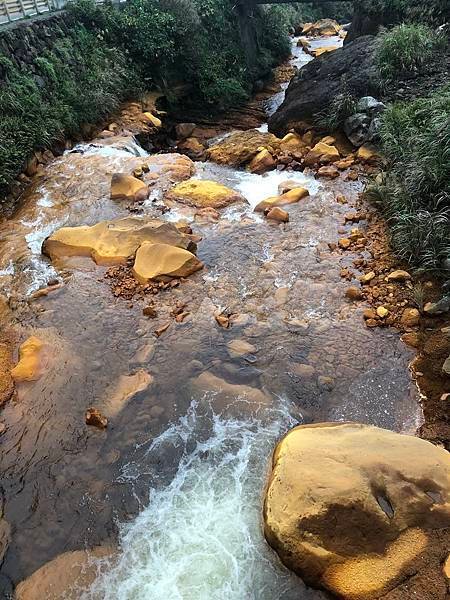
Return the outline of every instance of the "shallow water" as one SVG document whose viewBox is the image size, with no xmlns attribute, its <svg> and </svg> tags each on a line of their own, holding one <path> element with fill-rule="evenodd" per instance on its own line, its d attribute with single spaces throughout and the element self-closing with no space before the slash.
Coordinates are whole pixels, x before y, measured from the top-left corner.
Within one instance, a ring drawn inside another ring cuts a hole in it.
<svg viewBox="0 0 450 600">
<path fill-rule="evenodd" d="M 270 454 L 277 438 L 296 422 L 355 420 L 409 433 L 415 430 L 421 415 L 408 370 L 411 354 L 391 330 L 366 330 L 358 308 L 343 299 L 347 283 L 340 278 L 339 270 L 355 256 L 330 253 L 327 243 L 337 241 L 347 208 L 334 200 L 342 191 L 350 201 L 362 189 L 360 183 L 319 183 L 309 174 L 272 172 L 263 177 L 208 163 L 196 163 L 196 177 L 218 180 L 240 191 L 249 202 L 225 209 L 218 224 L 199 224 L 190 208 L 177 206 L 163 216 L 169 220 L 187 219 L 202 237 L 197 253 L 206 267 L 177 288 L 156 297 L 158 318 L 151 321 L 141 314 L 146 302 L 114 298 L 103 277 L 105 269 L 86 258 L 71 258 L 52 266 L 39 252 L 44 237 L 62 225 L 88 224 L 129 214 L 127 207 L 108 198 L 111 173 L 132 170 L 146 154 L 129 140 L 83 145 L 55 160 L 14 217 L 1 225 L 0 284 L 4 293 L 12 296 L 21 339 L 33 333 L 47 341 L 50 351 L 46 372 L 38 382 L 20 385 L 19 400 L 4 407 L 1 466 L 6 518 L 14 527 L 12 541 L 1 571 L 0 590 L 8 594 L 13 585 L 62 552 L 120 540 L 119 564 L 83 593 L 85 598 L 214 600 L 321 598 L 321 593 L 307 590 L 296 577 L 287 573 L 264 542 L 260 520 L 261 496 Z M 106 433 L 85 426 L 85 408 L 95 406 L 106 412 L 122 378 L 143 369 L 153 376 L 153 384 L 133 397 L 111 420 Z M 275 193 L 281 180 L 296 179 L 311 195 L 289 209 L 291 223 L 280 226 L 264 220 L 252 210 L 259 201 Z M 185 302 L 190 316 L 157 339 L 152 332 L 170 319 L 170 309 L 177 300 Z M 160 217 L 161 196 L 170 182 L 163 174 L 142 212 Z M 56 275 L 66 282 L 63 288 L 28 305 L 31 293 Z M 246 339 L 255 349 L 241 358 L 230 355 L 227 344 L 234 339 Z M 213 316 L 220 310 L 241 315 L 230 330 L 219 329 Z M 171 159 L 166 155 L 154 169 L 159 173 Z M 296 62 L 310 59 L 295 46 Z"/>
</svg>

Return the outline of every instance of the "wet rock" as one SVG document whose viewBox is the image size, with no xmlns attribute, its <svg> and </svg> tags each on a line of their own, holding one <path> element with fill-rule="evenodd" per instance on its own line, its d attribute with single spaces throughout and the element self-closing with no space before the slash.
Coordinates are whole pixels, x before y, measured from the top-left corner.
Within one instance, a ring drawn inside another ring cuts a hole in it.
<svg viewBox="0 0 450 600">
<path fill-rule="evenodd" d="M 403 312 L 400 320 L 401 324 L 405 327 L 414 327 L 419 325 L 420 321 L 420 312 L 415 308 L 406 308 Z"/>
<path fill-rule="evenodd" d="M 264 148 L 256 154 L 249 164 L 248 168 L 252 173 L 261 174 L 276 168 L 276 162 L 272 155 L 268 150 Z"/>
<path fill-rule="evenodd" d="M 338 246 L 342 249 L 344 250 L 348 249 L 351 245 L 351 240 L 347 238 L 340 238 L 338 242 Z"/>
<path fill-rule="evenodd" d="M 322 375 L 318 377 L 318 383 L 320 387 L 328 391 L 331 391 L 334 387 L 335 382 L 333 378 L 328 376 L 322 376 Z"/>
<path fill-rule="evenodd" d="M 235 167 L 243 166 L 249 163 L 259 151 L 260 148 L 272 149 L 274 151 L 279 150 L 281 140 L 269 133 L 263 133 L 254 129 L 233 134 L 220 142 L 210 147 L 207 153 L 208 159 L 219 164 L 223 164 Z"/>
<path fill-rule="evenodd" d="M 196 124 L 194 123 L 178 123 L 175 128 L 176 134 L 178 139 L 185 139 L 191 137 L 193 133 L 196 126 Z"/>
<path fill-rule="evenodd" d="M 245 201 L 242 195 L 232 189 L 213 181 L 203 180 L 190 180 L 178 184 L 171 189 L 166 195 L 167 199 L 179 202 L 193 206 L 197 208 L 211 207 L 215 209 L 222 208 L 234 203 Z"/>
<path fill-rule="evenodd" d="M 275 206 L 282 206 L 291 204 L 299 202 L 302 199 L 310 195 L 307 189 L 301 187 L 297 187 L 290 190 L 279 196 L 270 197 L 262 201 L 255 207 L 254 212 L 262 212 Z"/>
<path fill-rule="evenodd" d="M 403 270 L 395 270 L 387 275 L 386 280 L 389 282 L 400 282 L 402 283 L 411 280 L 411 275 L 407 272 Z"/>
<path fill-rule="evenodd" d="M 137 364 L 146 364 L 150 362 L 154 355 L 155 351 L 155 347 L 153 342 L 145 345 L 140 348 L 133 357 L 132 361 Z"/>
<path fill-rule="evenodd" d="M 146 307 L 144 307 L 142 312 L 144 316 L 146 316 L 150 318 L 156 318 L 157 316 L 157 312 L 154 306 L 155 305 L 150 305 Z"/>
<path fill-rule="evenodd" d="M 285 223 L 289 222 L 289 213 L 286 211 L 278 207 L 272 207 L 274 208 L 266 209 L 265 215 L 267 219 L 276 221 L 281 223 Z"/>
<path fill-rule="evenodd" d="M 141 180 L 136 177 L 122 173 L 114 173 L 111 182 L 111 199 L 116 200 L 124 200 L 130 202 L 137 202 L 145 200 L 148 196 L 148 186 Z"/>
<path fill-rule="evenodd" d="M 264 504 L 264 527 L 267 540 L 277 552 L 284 564 L 297 573 L 309 586 L 325 588 L 337 597 L 356 600 L 369 600 L 382 597 L 413 574 L 430 569 L 438 569 L 448 553 L 445 537 L 440 530 L 450 527 L 450 456 L 444 450 L 416 437 L 404 435 L 366 425 L 326 423 L 295 427 L 280 441 L 273 455 L 273 464 Z"/>
<path fill-rule="evenodd" d="M 345 170 L 349 168 L 355 163 L 355 160 L 352 155 L 343 159 L 335 162 L 334 165 L 336 167 L 340 170 Z"/>
<path fill-rule="evenodd" d="M 305 379 L 309 379 L 313 377 L 315 375 L 316 371 L 314 367 L 310 365 L 302 363 L 300 363 L 293 366 L 293 370 L 296 375 L 300 377 Z"/>
<path fill-rule="evenodd" d="M 43 350 L 44 344 L 40 339 L 35 336 L 31 336 L 19 347 L 19 363 L 11 370 L 11 375 L 15 382 L 31 381 L 36 381 L 42 376 L 43 356 Z"/>
<path fill-rule="evenodd" d="M 346 178 L 349 181 L 356 181 L 359 179 L 359 175 L 357 171 L 353 170 L 352 170 L 347 173 Z"/>
<path fill-rule="evenodd" d="M 279 196 L 280 195 L 282 195 L 294 189 L 299 188 L 299 182 L 294 180 L 286 180 L 279 184 L 278 189 Z"/>
<path fill-rule="evenodd" d="M 446 375 L 450 376 L 450 355 L 444 362 L 442 369 L 443 373 Z"/>
<path fill-rule="evenodd" d="M 336 45 L 332 45 L 328 46 L 324 46 L 320 47 L 314 49 L 310 52 L 312 56 L 317 57 L 327 53 L 333 52 L 341 47 L 342 46 Z"/>
<path fill-rule="evenodd" d="M 411 347 L 416 348 L 419 346 L 420 340 L 419 336 L 417 332 L 409 332 L 407 333 L 406 333 L 401 336 L 401 340 L 407 345 Z"/>
<path fill-rule="evenodd" d="M 15 588 L 15 600 L 62 600 L 79 600 L 80 590 L 88 588 L 101 573 L 112 566 L 110 562 L 114 554 L 113 549 L 106 547 L 98 547 L 88 551 L 82 550 L 67 552 L 60 555 L 40 568 Z M 106 559 L 103 563 L 94 559 Z"/>
<path fill-rule="evenodd" d="M 185 249 L 195 249 L 195 245 L 189 236 L 180 232 L 174 224 L 164 221 L 147 217 L 130 217 L 126 218 L 100 222 L 94 226 L 64 227 L 58 230 L 45 240 L 41 251 L 53 260 L 68 256 L 89 256 L 98 264 L 112 265 L 125 263 L 128 258 L 134 255 L 139 246 L 144 242 L 161 243 Z"/>
<path fill-rule="evenodd" d="M 287 90 L 285 100 L 269 121 L 269 130 L 281 135 L 293 128 L 297 127 L 299 122 L 311 120 L 317 114 L 327 109 L 334 98 L 342 92 L 342 77 L 345 76 L 348 90 L 356 97 L 365 96 L 377 87 L 377 69 L 374 57 L 376 43 L 372 36 L 364 36 L 329 54 L 314 60 L 302 67 L 300 71 L 292 80 Z M 369 122 L 370 118 L 365 115 Z"/>
<path fill-rule="evenodd" d="M 154 335 L 158 338 L 169 328 L 171 323 L 169 322 L 160 327 L 154 331 Z"/>
<path fill-rule="evenodd" d="M 204 145 L 195 137 L 189 137 L 181 142 L 177 145 L 177 149 L 185 154 L 191 158 L 196 160 L 200 160 L 203 156 L 206 149 Z"/>
<path fill-rule="evenodd" d="M 196 211 L 195 216 L 196 220 L 201 221 L 209 222 L 213 222 L 218 221 L 220 217 L 220 213 L 212 207 L 206 207 Z"/>
<path fill-rule="evenodd" d="M 186 277 L 203 268 L 203 263 L 193 254 L 187 250 L 166 244 L 157 244 L 149 242 L 143 242 L 137 250 L 132 272 L 138 281 L 143 284 L 162 276 L 175 277 Z"/>
<path fill-rule="evenodd" d="M 253 345 L 246 341 L 241 339 L 235 339 L 227 342 L 227 349 L 228 353 L 231 358 L 237 358 L 256 353 L 257 349 Z"/>
<path fill-rule="evenodd" d="M 320 167 L 317 173 L 318 177 L 325 177 L 331 179 L 333 179 L 339 177 L 339 170 L 333 165 L 329 166 L 324 166 Z"/>
<path fill-rule="evenodd" d="M 100 429 L 105 429 L 108 424 L 108 419 L 102 415 L 98 409 L 92 407 L 88 408 L 85 414 L 85 420 L 86 424 L 92 426 L 96 427 Z"/>
<path fill-rule="evenodd" d="M 347 298 L 353 301 L 357 301 L 362 300 L 364 296 L 363 297 L 362 291 L 358 288 L 354 286 L 351 286 L 346 290 L 345 295 Z"/>
<path fill-rule="evenodd" d="M 378 317 L 380 317 L 382 319 L 386 318 L 389 313 L 389 310 L 382 306 L 378 306 L 376 310 Z"/>
</svg>

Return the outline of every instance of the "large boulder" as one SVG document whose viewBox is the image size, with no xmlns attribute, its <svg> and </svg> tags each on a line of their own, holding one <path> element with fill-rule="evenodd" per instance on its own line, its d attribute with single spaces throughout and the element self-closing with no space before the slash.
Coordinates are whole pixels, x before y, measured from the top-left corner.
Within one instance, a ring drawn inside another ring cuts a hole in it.
<svg viewBox="0 0 450 600">
<path fill-rule="evenodd" d="M 146 217 L 128 217 L 109 221 L 104 221 L 92 226 L 64 227 L 56 231 L 43 242 L 42 252 L 53 260 L 63 257 L 72 256 L 89 256 L 98 264 L 105 264 L 109 265 L 125 263 L 128 258 L 134 255 L 139 246 L 144 242 L 163 243 L 185 249 L 196 250 L 190 236 L 183 233 L 173 224 L 157 219 Z"/>
<path fill-rule="evenodd" d="M 180 183 L 173 187 L 165 196 L 169 200 L 176 201 L 199 208 L 211 207 L 216 209 L 225 207 L 236 202 L 245 201 L 242 195 L 234 190 L 214 181 L 193 179 Z"/>
<path fill-rule="evenodd" d="M 15 600 L 62 600 L 78 600 L 80 596 L 80 589 L 85 589 L 92 584 L 96 577 L 107 567 L 109 560 L 113 555 L 112 549 L 107 547 L 98 547 L 89 551 L 81 550 L 63 553 L 41 567 L 25 580 L 18 585 L 15 591 Z"/>
<path fill-rule="evenodd" d="M 166 244 L 157 244 L 149 242 L 143 242 L 137 251 L 133 268 L 133 273 L 136 279 L 142 283 L 163 277 L 186 277 L 203 268 L 203 263 L 192 253 L 184 249 Z"/>
<path fill-rule="evenodd" d="M 314 23 L 309 23 L 305 24 L 302 30 L 302 35 L 315 36 L 320 36 L 324 37 L 335 36 L 339 34 L 341 27 L 338 22 L 332 19 L 327 18 L 318 20 Z"/>
<path fill-rule="evenodd" d="M 285 100 L 269 121 L 269 130 L 278 135 L 282 135 L 302 122 L 311 120 L 319 113 L 328 108 L 331 102 L 338 94 L 342 92 L 344 79 L 347 90 L 358 98 L 369 95 L 375 91 L 377 86 L 376 81 L 377 72 L 374 55 L 375 51 L 375 39 L 371 36 L 365 36 L 344 47 L 319 57 L 304 66 L 292 80 L 286 92 Z"/>
<path fill-rule="evenodd" d="M 216 144 L 210 147 L 207 153 L 207 158 L 212 161 L 221 164 L 237 167 L 248 164 L 257 154 L 265 148 L 271 153 L 279 148 L 281 140 L 269 133 L 264 133 L 255 129 L 251 129 L 246 131 L 234 133 Z"/>
<path fill-rule="evenodd" d="M 447 556 L 450 537 L 450 455 L 444 450 L 418 438 L 365 425 L 348 423 L 325 423 L 295 427 L 283 438 L 274 452 L 272 469 L 266 493 L 264 508 L 264 522 L 266 538 L 285 564 L 312 586 L 325 588 L 340 598 L 351 600 L 366 600 L 383 597 L 399 599 L 408 597 L 444 599 L 446 591 L 440 566 Z M 403 581 L 408 580 L 409 592 L 414 585 L 419 586 L 421 573 L 436 573 L 432 595 L 416 593 L 402 596 L 398 591 Z"/>
</svg>

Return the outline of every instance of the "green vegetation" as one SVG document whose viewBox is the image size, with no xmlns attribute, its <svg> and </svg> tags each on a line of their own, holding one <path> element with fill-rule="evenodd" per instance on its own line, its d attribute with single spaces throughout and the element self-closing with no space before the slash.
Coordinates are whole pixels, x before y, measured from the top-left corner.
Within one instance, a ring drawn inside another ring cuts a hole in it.
<svg viewBox="0 0 450 600">
<path fill-rule="evenodd" d="M 0 88 L 0 189 L 5 190 L 21 169 L 34 148 L 45 148 L 62 139 L 65 134 L 71 135 L 78 133 L 82 124 L 97 122 L 113 110 L 135 85 L 136 72 L 131 69 L 127 61 L 119 51 L 108 47 L 82 26 L 73 26 L 67 36 L 61 32 L 52 49 L 35 59 L 32 71 L 20 70 L 10 59 L 0 55 L 0 65 L 6 73 L 6 81 Z"/>
<path fill-rule="evenodd" d="M 400 24 L 382 36 L 377 52 L 377 59 L 378 67 L 381 77 L 385 81 L 389 81 L 405 72 L 422 72 L 428 64 L 434 60 L 439 50 L 445 46 L 445 38 L 437 33 L 428 26 L 420 24 Z"/>
<path fill-rule="evenodd" d="M 381 182 L 369 189 L 370 196 L 383 209 L 391 228 L 393 245 L 399 256 L 418 269 L 431 270 L 448 276 L 450 256 L 450 87 L 438 91 L 428 98 L 423 98 L 410 103 L 402 103 L 391 106 L 384 115 L 381 135 L 383 150 L 390 163 L 390 169 Z"/>
<path fill-rule="evenodd" d="M 341 90 L 339 94 L 335 96 L 327 107 L 317 115 L 316 120 L 317 125 L 328 131 L 334 132 L 342 128 L 346 119 L 355 113 L 356 111 L 357 100 L 349 90 L 344 76 L 341 81 Z"/>
<path fill-rule="evenodd" d="M 356 7 L 368 13 L 369 17 L 374 17 L 377 21 L 386 25 L 404 22 L 418 22 L 433 25 L 439 25 L 447 22 L 450 18 L 450 0 L 358 0 Z"/>
</svg>

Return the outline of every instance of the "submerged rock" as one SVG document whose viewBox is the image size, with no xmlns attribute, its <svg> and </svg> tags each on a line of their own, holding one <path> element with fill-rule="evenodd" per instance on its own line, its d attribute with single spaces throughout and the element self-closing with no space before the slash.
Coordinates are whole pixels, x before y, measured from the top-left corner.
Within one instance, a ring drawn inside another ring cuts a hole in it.
<svg viewBox="0 0 450 600">
<path fill-rule="evenodd" d="M 2 342 L 0 345 L 0 406 L 10 399 L 14 391 L 14 382 L 11 373 L 13 366 L 12 353 L 12 349 L 10 344 L 6 342 Z"/>
<path fill-rule="evenodd" d="M 162 243 L 186 249 L 195 249 L 195 245 L 189 236 L 183 233 L 173 224 L 157 219 L 146 217 L 129 217 L 110 221 L 104 221 L 92 226 L 64 227 L 56 231 L 43 242 L 42 252 L 53 260 L 69 256 L 89 256 L 98 264 L 112 265 L 125 263 L 128 258 L 134 255 L 137 249 L 143 242 Z"/>
<path fill-rule="evenodd" d="M 450 525 L 450 455 L 444 450 L 416 437 L 404 435 L 366 425 L 347 423 L 325 423 L 295 427 L 280 441 L 273 455 L 273 464 L 264 504 L 265 536 L 284 563 L 312 586 L 325 588 L 337 596 L 351 600 L 366 600 L 378 598 L 400 585 L 407 578 L 432 566 L 439 572 L 441 563 L 447 555 L 448 529 Z"/>
<path fill-rule="evenodd" d="M 12 369 L 11 374 L 12 378 L 17 382 L 24 381 L 34 381 L 39 379 L 41 375 L 42 363 L 42 352 L 44 344 L 40 339 L 35 336 L 31 336 L 19 347 L 19 363 Z"/>
<path fill-rule="evenodd" d="M 225 207 L 233 203 L 238 202 L 245 201 L 242 195 L 234 190 L 214 181 L 204 180 L 196 180 L 192 179 L 175 185 L 166 195 L 167 199 L 191 205 L 197 208 L 204 208 L 209 207 L 217 209 Z"/>
<path fill-rule="evenodd" d="M 156 244 L 149 242 L 143 242 L 137 251 L 133 268 L 133 274 L 139 282 L 146 283 L 151 280 L 159 278 L 163 276 L 174 277 L 186 277 L 203 268 L 203 263 L 193 254 L 185 249 L 165 244 Z"/>
<path fill-rule="evenodd" d="M 113 555 L 113 549 L 106 547 L 96 547 L 89 551 L 81 550 L 63 553 L 44 565 L 16 587 L 15 594 L 15 600 L 62 600 L 79 600 L 81 590 L 90 586 L 98 575 L 109 566 L 109 560 Z M 95 559 L 106 559 L 103 563 Z"/>
</svg>

